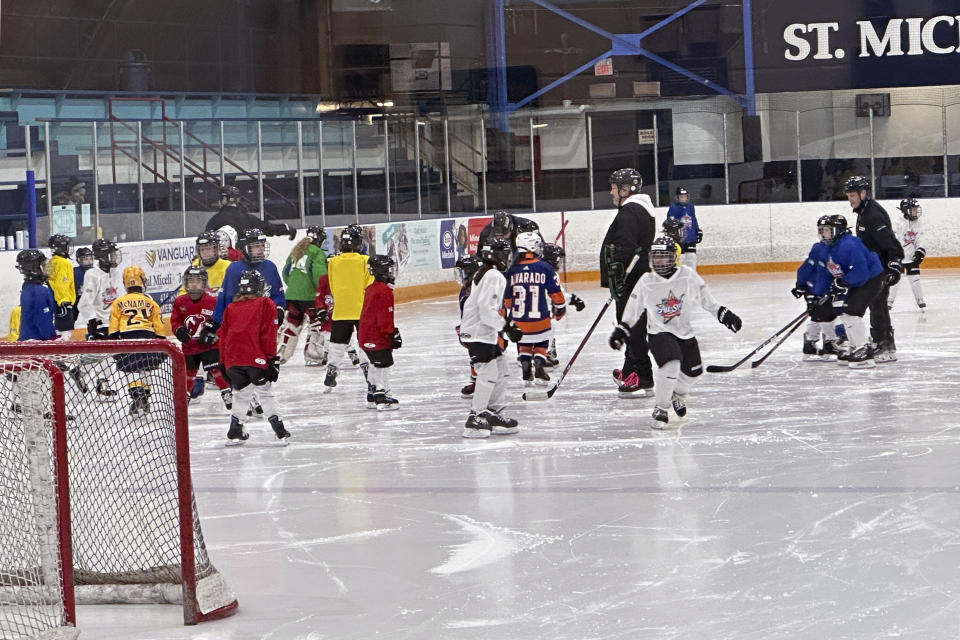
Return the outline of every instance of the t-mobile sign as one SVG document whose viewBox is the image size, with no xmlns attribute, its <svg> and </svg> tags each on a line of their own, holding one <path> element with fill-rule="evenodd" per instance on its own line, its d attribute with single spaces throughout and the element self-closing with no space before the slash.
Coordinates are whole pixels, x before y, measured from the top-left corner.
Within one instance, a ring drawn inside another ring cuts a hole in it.
<svg viewBox="0 0 960 640">
<path fill-rule="evenodd" d="M 944 11 L 946 3 L 936 0 L 839 1 L 833 0 L 808 0 L 802 3 L 782 2 L 754 3 L 756 87 L 760 92 L 960 84 L 960 1 L 950 13 Z"/>
</svg>

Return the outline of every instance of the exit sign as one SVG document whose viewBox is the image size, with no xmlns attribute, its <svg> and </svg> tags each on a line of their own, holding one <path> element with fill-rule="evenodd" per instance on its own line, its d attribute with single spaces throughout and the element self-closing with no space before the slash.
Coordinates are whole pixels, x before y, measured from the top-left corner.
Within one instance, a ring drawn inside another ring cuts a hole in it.
<svg viewBox="0 0 960 640">
<path fill-rule="evenodd" d="M 612 58 L 607 58 L 595 63 L 594 68 L 595 76 L 613 76 L 613 69 Z"/>
</svg>

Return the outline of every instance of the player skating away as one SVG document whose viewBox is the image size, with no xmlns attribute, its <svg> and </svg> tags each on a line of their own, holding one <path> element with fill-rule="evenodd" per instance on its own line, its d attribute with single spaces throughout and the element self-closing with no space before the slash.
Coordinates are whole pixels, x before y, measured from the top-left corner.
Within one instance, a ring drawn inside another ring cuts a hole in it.
<svg viewBox="0 0 960 640">
<path fill-rule="evenodd" d="M 874 350 L 868 339 L 863 317 L 868 307 L 883 292 L 885 271 L 876 254 L 868 249 L 859 238 L 851 234 L 845 217 L 841 215 L 823 216 L 818 222 L 818 232 L 822 241 L 831 247 L 826 266 L 834 279 L 831 285 L 831 295 L 838 303 L 842 299 L 839 318 L 847 338 L 838 357 L 838 364 L 847 365 L 851 368 L 875 368 Z"/>
<path fill-rule="evenodd" d="M 23 275 L 23 282 L 20 294 L 20 324 L 18 330 L 17 341 L 38 340 L 53 340 L 60 337 L 55 328 L 55 315 L 57 308 L 53 294 L 48 285 L 48 277 L 46 271 L 46 257 L 37 249 L 27 249 L 18 253 L 16 260 L 17 269 Z"/>
<path fill-rule="evenodd" d="M 474 278 L 480 267 L 480 262 L 476 256 L 463 256 L 457 261 L 455 266 L 460 270 L 461 288 L 458 297 L 458 303 L 461 321 L 462 322 L 464 305 L 470 294 Z M 461 389 L 461 397 L 466 398 L 471 398 L 475 392 L 476 384 L 476 372 L 471 361 L 470 370 L 470 382 Z M 460 335 L 461 326 L 459 323 L 455 329 L 460 343 L 465 349 L 467 345 L 463 341 Z"/>
<path fill-rule="evenodd" d="M 695 270 L 697 266 L 697 245 L 702 241 L 703 235 L 697 220 L 694 206 L 689 200 L 689 192 L 681 186 L 676 188 L 676 201 L 670 205 L 667 214 L 667 218 L 677 220 L 681 225 L 681 234 L 678 241 L 681 252 L 681 262 Z"/>
<path fill-rule="evenodd" d="M 186 365 L 187 385 L 190 400 L 204 393 L 204 378 L 196 376 L 201 364 L 204 371 L 211 375 L 227 409 L 232 409 L 232 394 L 229 383 L 223 377 L 220 366 L 219 351 L 216 347 L 200 344 L 198 340 L 207 319 L 212 316 L 218 297 L 207 287 L 208 273 L 201 266 L 193 265 L 184 272 L 182 286 L 185 292 L 174 300 L 170 321 L 173 334 L 181 343 Z"/>
<path fill-rule="evenodd" d="M 121 259 L 121 254 L 115 243 L 104 239 L 96 239 L 91 247 L 98 264 L 86 273 L 79 300 L 77 322 L 80 327 L 87 326 L 87 339 L 103 338 L 107 336 L 107 325 L 109 321 L 111 304 L 123 293 L 122 273 L 117 269 Z"/>
<path fill-rule="evenodd" d="M 926 253 L 921 243 L 923 233 L 921 220 L 922 208 L 917 199 L 912 198 L 901 200 L 899 207 L 903 217 L 894 221 L 894 232 L 903 247 L 904 255 L 902 263 L 916 303 L 922 312 L 926 305 L 919 275 L 920 271 L 919 267 L 925 257 Z M 888 302 L 888 308 L 892 308 L 900 283 L 891 285 Z"/>
<path fill-rule="evenodd" d="M 220 237 L 218 233 L 213 231 L 204 231 L 198 235 L 195 244 L 195 255 L 190 265 L 202 267 L 207 275 L 207 286 L 215 295 L 221 286 L 227 269 L 231 262 L 220 257 Z M 182 285 L 177 295 L 184 295 L 186 291 Z"/>
<path fill-rule="evenodd" d="M 278 322 L 275 303 L 264 296 L 266 283 L 259 271 L 248 268 L 241 272 L 235 288 L 235 295 L 224 311 L 218 332 L 222 362 L 233 388 L 234 399 L 230 425 L 227 436 L 230 444 L 239 444 L 249 438 L 243 427 L 244 409 L 256 402 L 262 407 L 277 438 L 284 442 L 290 435 L 283 423 L 272 389 L 279 376 L 279 360 L 276 354 L 276 337 Z"/>
<path fill-rule="evenodd" d="M 231 225 L 225 225 L 217 229 L 219 241 L 218 245 L 220 257 L 230 262 L 235 262 L 243 259 L 243 253 L 237 248 L 238 242 L 238 238 L 236 230 Z"/>
<path fill-rule="evenodd" d="M 152 339 L 162 337 L 163 327 L 160 307 L 152 298 L 145 293 L 146 285 L 145 274 L 139 266 L 131 265 L 124 269 L 122 276 L 126 294 L 119 297 L 112 303 L 107 337 L 114 340 L 133 339 Z M 155 370 L 166 356 L 158 353 L 137 353 L 115 355 L 118 370 L 134 377 L 126 384 L 131 403 L 129 411 L 131 415 L 144 414 L 150 412 L 149 399 L 152 390 L 149 382 L 141 374 Z"/>
<path fill-rule="evenodd" d="M 76 317 L 75 311 L 76 295 L 73 266 L 70 260 L 70 237 L 60 234 L 51 235 L 48 242 L 52 255 L 47 267 L 49 271 L 49 286 L 53 293 L 56 304 L 55 325 L 58 333 L 65 337 L 69 337 L 73 330 Z"/>
<path fill-rule="evenodd" d="M 519 359 L 525 384 L 547 384 L 551 378 L 545 370 L 548 349 L 553 335 L 551 316 L 559 320 L 566 314 L 566 301 L 556 272 L 548 263 L 540 259 L 543 247 L 538 233 L 524 232 L 516 237 L 517 254 L 514 264 L 508 268 L 505 274 L 507 285 L 504 300 L 505 306 L 510 309 L 513 322 L 524 333 L 518 345 Z"/>
<path fill-rule="evenodd" d="M 629 340 L 635 323 L 642 321 L 645 311 L 649 348 L 657 366 L 654 372 L 655 406 L 653 410 L 650 426 L 655 429 L 665 429 L 669 422 L 668 411 L 671 405 L 678 416 L 683 417 L 687 410 L 687 395 L 695 380 L 703 372 L 699 347 L 691 323 L 694 307 L 697 303 L 733 332 L 739 331 L 743 322 L 738 316 L 715 300 L 703 279 L 692 269 L 685 265 L 677 266 L 675 243 L 670 237 L 660 237 L 653 242 L 650 252 L 652 271 L 642 275 L 631 293 L 624 310 L 621 323 L 615 328 L 609 340 L 610 346 L 617 351 Z"/>
<path fill-rule="evenodd" d="M 836 314 L 833 302 L 830 294 L 833 276 L 828 268 L 831 246 L 821 238 L 811 248 L 807 258 L 798 269 L 796 283 L 790 293 L 796 298 L 805 298 L 809 316 L 804 332 L 803 345 L 803 354 L 807 360 L 827 360 L 839 355 L 835 326 Z M 832 225 L 832 216 L 826 215 L 818 219 L 818 228 Z M 824 340 L 820 346 L 821 335 Z"/>
<path fill-rule="evenodd" d="M 328 277 L 330 289 L 335 303 L 331 317 L 332 321 L 327 372 L 323 383 L 329 393 L 336 385 L 339 367 L 359 321 L 364 299 L 364 291 L 373 280 L 367 266 L 369 256 L 358 253 L 362 243 L 362 229 L 356 224 L 343 228 L 340 237 L 340 253 L 328 259 Z M 368 362 L 360 362 L 361 367 L 366 371 Z"/>
<path fill-rule="evenodd" d="M 386 255 L 374 255 L 368 259 L 368 268 L 374 280 L 366 289 L 357 334 L 357 340 L 372 365 L 368 375 L 368 386 L 367 407 L 382 411 L 398 409 L 399 402 L 390 395 L 390 370 L 394 363 L 393 350 L 398 349 L 403 345 L 400 334 L 394 323 L 394 299 L 393 288 L 395 281 L 395 264 L 392 258 Z"/>
<path fill-rule="evenodd" d="M 462 434 L 466 438 L 488 438 L 491 434 L 502 435 L 518 433 L 518 421 L 502 414 L 506 404 L 506 381 L 509 366 L 503 352 L 504 344 L 500 331 L 508 331 L 511 339 L 516 342 L 522 337 L 522 332 L 506 319 L 503 302 L 506 282 L 503 272 L 507 269 L 511 256 L 511 248 L 507 241 L 495 239 L 480 249 L 479 256 L 482 264 L 475 276 L 471 291 L 464 306 L 459 338 L 466 344 L 477 375 L 476 388 L 472 398 L 471 409 Z"/>
<path fill-rule="evenodd" d="M 561 246 L 552 243 L 548 243 L 543 245 L 543 260 L 546 262 L 559 274 L 561 261 L 565 259 L 565 250 Z M 583 311 L 586 305 L 584 301 L 575 294 L 566 292 L 561 282 L 561 290 L 567 303 L 572 306 L 578 312 Z M 556 337 L 550 339 L 550 345 L 547 351 L 547 367 L 554 367 L 559 364 L 556 347 Z"/>
<path fill-rule="evenodd" d="M 287 362 L 295 352 L 300 333 L 306 324 L 308 330 L 304 353 L 305 361 L 319 362 L 322 357 L 324 340 L 315 305 L 320 278 L 327 273 L 327 259 L 325 251 L 321 247 L 326 238 L 326 233 L 321 226 L 310 226 L 307 230 L 306 237 L 295 245 L 286 261 L 282 273 L 283 279 L 287 286 L 285 294 L 286 300 L 286 315 L 280 330 L 280 343 L 278 348 L 281 364 Z"/>
<path fill-rule="evenodd" d="M 78 264 L 73 268 L 74 278 L 74 288 L 76 296 L 76 300 L 74 312 L 75 320 L 79 313 L 80 296 L 82 292 L 82 288 L 86 272 L 94 266 L 95 258 L 92 249 L 85 247 L 79 247 L 75 253 L 75 258 Z"/>
</svg>

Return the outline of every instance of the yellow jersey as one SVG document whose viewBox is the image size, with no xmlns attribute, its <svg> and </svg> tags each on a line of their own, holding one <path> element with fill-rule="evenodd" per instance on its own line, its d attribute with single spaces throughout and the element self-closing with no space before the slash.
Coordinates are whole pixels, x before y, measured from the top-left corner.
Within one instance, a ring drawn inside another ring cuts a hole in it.
<svg viewBox="0 0 960 640">
<path fill-rule="evenodd" d="M 49 272 L 48 283 L 53 293 L 55 302 L 58 306 L 65 302 L 75 305 L 76 299 L 76 293 L 74 283 L 74 275 L 73 266 L 69 259 L 63 257 L 55 254 L 49 261 Z"/>
<path fill-rule="evenodd" d="M 16 342 L 18 341 L 21 312 L 21 307 L 18 305 L 12 309 L 9 318 L 9 331 L 4 340 L 8 342 Z"/>
<path fill-rule="evenodd" d="M 113 301 L 111 308 L 108 333 L 113 338 L 125 338 L 124 334 L 139 332 L 139 335 L 125 337 L 146 337 L 142 332 L 150 332 L 158 336 L 163 334 L 163 324 L 159 305 L 148 295 L 138 292 L 125 294 Z"/>
<path fill-rule="evenodd" d="M 359 320 L 364 302 L 364 292 L 367 286 L 373 282 L 373 277 L 369 272 L 367 265 L 369 257 L 358 253 L 342 253 L 328 259 L 328 278 L 330 289 L 334 302 L 332 320 Z"/>
<path fill-rule="evenodd" d="M 203 266 L 200 262 L 199 258 L 194 258 L 191 262 L 191 266 L 201 266 L 206 270 L 208 279 L 207 287 L 215 294 L 218 292 L 222 285 L 226 269 L 232 263 L 222 258 L 218 259 L 214 264 L 209 267 Z M 185 287 L 181 286 L 177 295 L 182 295 L 186 293 Z"/>
</svg>

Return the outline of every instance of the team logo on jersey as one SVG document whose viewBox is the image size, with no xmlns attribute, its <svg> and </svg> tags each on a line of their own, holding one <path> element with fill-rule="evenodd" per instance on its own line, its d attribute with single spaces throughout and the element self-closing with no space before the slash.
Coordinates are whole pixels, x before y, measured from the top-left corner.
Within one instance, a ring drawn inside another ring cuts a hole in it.
<svg viewBox="0 0 960 640">
<path fill-rule="evenodd" d="M 671 289 L 666 298 L 657 304 L 657 313 L 665 324 L 669 323 L 673 319 L 677 317 L 681 314 L 683 303 L 683 299 L 684 295 L 677 297 Z"/>
<path fill-rule="evenodd" d="M 197 314 L 187 316 L 184 320 L 183 325 L 188 331 L 190 335 L 195 337 L 198 336 L 200 331 L 204 325 L 205 321 L 203 315 Z"/>
<path fill-rule="evenodd" d="M 915 245 L 916 241 L 917 235 L 915 231 L 910 230 L 906 232 L 904 240 L 904 246 Z"/>
<path fill-rule="evenodd" d="M 118 296 L 118 290 L 114 287 L 109 287 L 103 292 L 101 301 L 103 306 L 102 308 L 106 310 L 110 308 L 113 302 Z"/>
<path fill-rule="evenodd" d="M 833 261 L 831 256 L 827 261 L 826 267 L 829 272 L 833 278 L 838 279 L 843 277 L 844 273 L 842 269 L 838 264 Z"/>
</svg>

